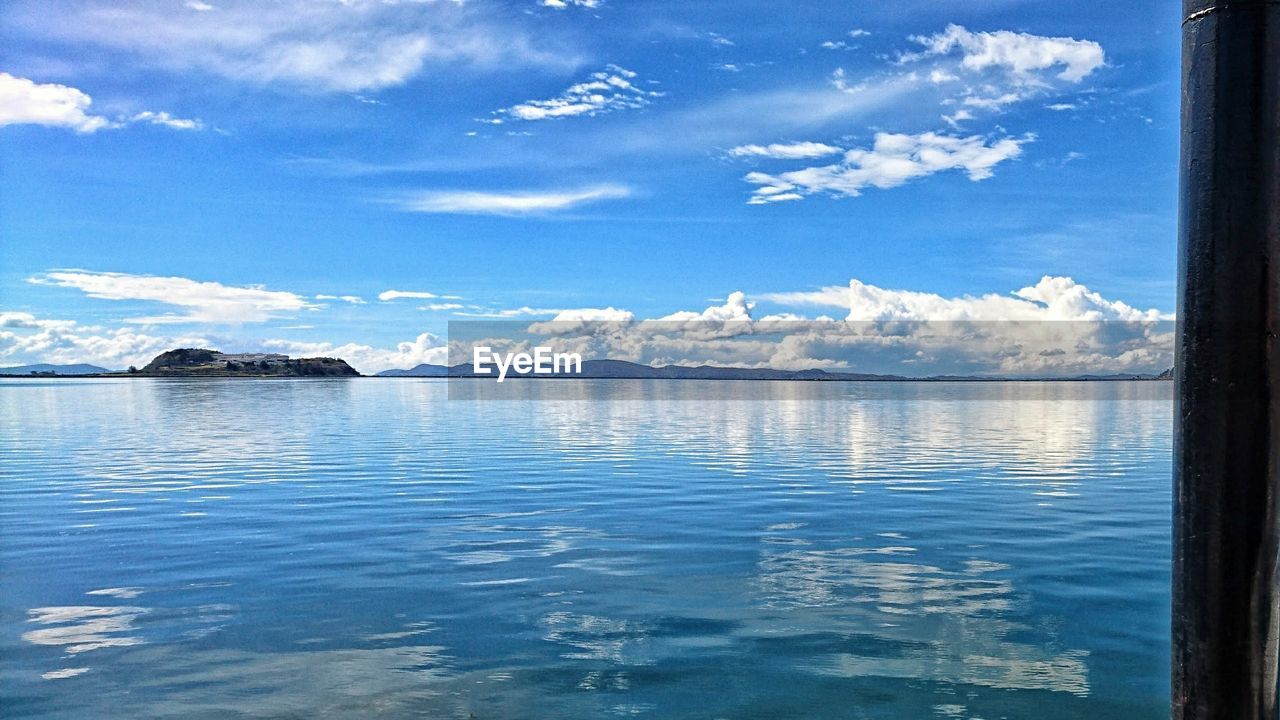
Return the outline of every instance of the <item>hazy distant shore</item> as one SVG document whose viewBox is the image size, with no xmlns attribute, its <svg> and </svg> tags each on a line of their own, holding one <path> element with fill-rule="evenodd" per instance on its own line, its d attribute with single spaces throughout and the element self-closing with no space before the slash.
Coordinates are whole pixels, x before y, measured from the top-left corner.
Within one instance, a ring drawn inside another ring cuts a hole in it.
<svg viewBox="0 0 1280 720">
<path fill-rule="evenodd" d="M 60 365 L 44 364 L 0 368 L 0 377 L 47 379 L 157 377 L 223 379 L 344 377 L 472 379 L 498 381 L 496 375 L 476 372 L 471 364 L 445 365 L 421 364 L 409 369 L 390 369 L 371 375 L 362 375 L 340 358 L 293 358 L 277 354 L 228 354 L 209 349 L 181 348 L 164 352 L 140 369 L 132 367 L 127 371 L 117 372 L 90 365 Z M 933 375 L 927 376 L 908 376 L 819 369 L 789 370 L 702 365 L 698 366 L 676 365 L 654 366 L 614 359 L 583 360 L 575 372 L 536 373 L 515 371 L 505 375 L 507 380 L 698 380 L 839 382 L 935 382 L 1156 381 L 1172 379 L 1172 368 L 1157 374 L 1081 374 L 1070 376 Z"/>
</svg>

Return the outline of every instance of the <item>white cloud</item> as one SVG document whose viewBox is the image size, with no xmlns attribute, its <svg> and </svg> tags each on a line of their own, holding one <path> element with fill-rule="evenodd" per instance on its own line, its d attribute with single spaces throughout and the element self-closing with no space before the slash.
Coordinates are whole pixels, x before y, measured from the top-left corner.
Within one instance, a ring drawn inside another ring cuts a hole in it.
<svg viewBox="0 0 1280 720">
<path fill-rule="evenodd" d="M 6 17 L 10 30 L 78 46 L 98 46 L 130 54 L 133 64 L 182 72 L 195 70 L 240 82 L 290 86 L 320 92 L 360 92 L 401 85 L 430 67 L 478 66 L 504 70 L 517 66 L 542 65 L 561 68 L 577 66 L 577 58 L 570 53 L 542 51 L 516 28 L 490 23 L 457 2 L 422 0 L 345 0 L 329 2 L 282 0 L 266 3 L 255 0 L 221 0 L 215 8 L 201 1 L 186 4 L 193 12 L 175 12 L 165 3 L 41 3 L 15 10 Z"/>
<path fill-rule="evenodd" d="M 1072 103 L 1067 103 L 1053 103 L 1045 106 L 1047 109 L 1055 111 L 1067 111 L 1077 109 L 1076 105 Z"/>
<path fill-rule="evenodd" d="M 76 325 L 75 321 L 53 320 L 42 320 L 29 313 L 23 312 L 0 312 L 0 328 L 17 329 L 70 329 Z"/>
<path fill-rule="evenodd" d="M 268 290 L 260 286 L 239 287 L 213 282 L 203 282 L 181 277 L 167 277 L 110 272 L 97 272 L 78 270 L 61 270 L 48 272 L 28 279 L 30 283 L 79 289 L 91 298 L 156 302 L 182 308 L 186 313 L 134 318 L 126 322 L 143 324 L 202 323 L 229 324 L 266 321 L 281 315 L 316 307 L 293 292 Z"/>
<path fill-rule="evenodd" d="M 563 118 L 577 116 L 592 116 L 618 110 L 641 108 L 662 93 L 642 89 L 634 84 L 637 73 L 615 65 L 610 65 L 603 71 L 594 73 L 585 81 L 572 85 L 556 97 L 544 100 L 531 100 L 495 112 L 495 119 L 488 122 L 499 122 L 504 118 L 529 121 Z"/>
<path fill-rule="evenodd" d="M 0 72 L 0 126 L 26 124 L 67 128 L 86 135 L 102 129 L 118 128 L 131 123 L 147 123 L 179 130 L 200 130 L 203 126 L 200 120 L 175 118 L 168 112 L 143 111 L 114 121 L 103 116 L 88 114 L 93 99 L 81 90 L 60 84 L 44 84 Z"/>
<path fill-rule="evenodd" d="M 184 4 L 186 8 L 201 12 L 206 12 L 214 10 L 214 6 L 199 0 L 188 0 Z"/>
<path fill-rule="evenodd" d="M 722 305 L 709 307 L 700 312 L 692 311 L 680 311 L 658 318 L 658 322 L 686 322 L 695 321 L 718 322 L 734 322 L 751 321 L 750 313 L 753 303 L 747 301 L 744 293 L 740 291 L 735 291 L 728 296 Z"/>
<path fill-rule="evenodd" d="M 550 321 L 535 323 L 529 326 L 529 332 L 536 334 L 559 335 L 572 335 L 582 333 L 593 334 L 601 332 L 617 331 L 630 325 L 635 319 L 632 312 L 610 306 L 605 308 L 582 308 L 558 310 Z"/>
<path fill-rule="evenodd" d="M 764 294 L 760 298 L 787 305 L 811 304 L 844 308 L 849 317 L 843 323 L 824 316 L 810 320 L 793 313 L 777 313 L 753 320 L 751 301 L 737 291 L 722 304 L 700 311 L 681 311 L 656 320 L 615 322 L 542 322 L 515 329 L 516 339 L 526 332 L 557 337 L 558 343 L 589 358 L 608 357 L 653 365 L 674 364 L 802 369 L 823 368 L 912 375 L 973 374 L 1033 376 L 1131 372 L 1156 374 L 1171 365 L 1173 331 L 1169 316 L 1106 298 L 1069 278 L 1047 276 L 1034 285 L 1003 295 L 946 297 L 933 293 L 879 288 L 853 279 L 848 286 L 827 287 L 813 292 Z"/>
<path fill-rule="evenodd" d="M 421 333 L 412 341 L 400 342 L 393 348 L 379 348 L 365 344 L 349 343 L 338 345 L 325 342 L 304 342 L 276 339 L 262 341 L 262 347 L 294 356 L 316 357 L 320 356 L 341 358 L 362 374 L 373 374 L 389 369 L 408 369 L 420 364 L 431 364 L 444 365 L 447 361 L 447 349 L 439 337 L 429 333 Z"/>
<path fill-rule="evenodd" d="M 424 291 L 410 291 L 388 290 L 382 292 L 378 295 L 378 299 L 383 302 L 388 302 L 394 300 L 403 298 L 416 299 L 433 299 L 439 297 L 437 294 Z"/>
<path fill-rule="evenodd" d="M 559 310 L 553 319 L 552 322 L 629 322 L 634 319 L 634 315 L 629 311 L 616 309 L 611 306 L 604 308 L 584 308 Z"/>
<path fill-rule="evenodd" d="M 110 126 L 111 122 L 104 117 L 87 114 L 92 101 L 89 95 L 75 88 L 58 84 L 39 84 L 27 79 L 0 72 L 0 126 L 18 124 L 31 124 L 69 128 L 81 133 L 91 133 Z"/>
<path fill-rule="evenodd" d="M 454 316 L 489 319 L 515 319 L 527 317 L 553 316 L 551 322 L 568 323 L 617 322 L 630 322 L 634 317 L 631 312 L 610 307 L 602 308 L 538 308 L 527 306 L 502 309 L 485 308 L 472 305 L 467 312 L 454 312 Z"/>
<path fill-rule="evenodd" d="M 121 370 L 131 365 L 141 367 L 162 352 L 179 347 L 202 347 L 227 351 L 252 351 L 267 350 L 302 357 L 326 356 L 344 359 L 361 373 L 369 374 L 392 368 L 409 368 L 422 363 L 444 364 L 447 352 L 440 338 L 428 333 L 421 334 L 411 341 L 398 343 L 395 347 L 381 348 L 359 343 L 340 344 L 272 339 L 259 341 L 191 334 L 161 335 L 143 333 L 127 328 L 111 329 L 64 320 L 41 319 L 24 312 L 0 312 L 0 366 L 39 363 L 67 364 L 88 363 L 114 370 Z"/>
<path fill-rule="evenodd" d="M 902 60 L 910 62 L 925 57 L 948 55 L 959 49 L 962 67 L 976 71 L 997 68 L 1005 71 L 1012 77 L 1026 84 L 1042 84 L 1044 79 L 1040 71 L 1062 68 L 1055 76 L 1061 80 L 1077 83 L 1105 64 L 1105 54 L 1101 45 L 1093 41 L 1062 37 L 1048 37 L 1008 31 L 972 32 L 960 25 L 950 24 L 943 32 L 928 36 L 916 36 L 911 39 L 925 47 L 922 51 L 904 56 Z"/>
<path fill-rule="evenodd" d="M 1139 310 L 1121 301 L 1108 299 L 1068 277 L 1046 275 L 1034 285 L 1019 289 L 1009 295 L 991 294 L 972 296 L 947 297 L 934 293 L 880 288 L 852 278 L 847 286 L 830 286 L 813 291 L 761 294 L 759 298 L 787 306 L 813 305 L 845 308 L 848 321 L 1073 321 L 1082 322 L 1171 320 L 1170 316 L 1153 309 Z"/>
<path fill-rule="evenodd" d="M 923 49 L 899 55 L 899 64 L 928 63 L 927 79 L 945 95 L 942 104 L 950 106 L 956 105 L 993 112 L 1003 112 L 1011 105 L 1036 97 L 1062 94 L 1069 91 L 1106 64 L 1105 52 L 1097 42 L 1067 37 L 1051 37 L 1007 31 L 973 32 L 953 23 L 940 33 L 910 38 Z M 913 69 L 905 76 L 918 77 L 922 74 Z M 948 120 L 953 126 L 958 119 L 953 114 Z"/>
<path fill-rule="evenodd" d="M 461 317 L 493 319 L 512 319 L 529 316 L 530 317 L 554 315 L 562 311 L 557 309 L 537 308 L 522 306 L 517 308 L 499 309 L 488 309 L 480 307 L 475 307 L 469 312 L 455 312 L 454 315 Z"/>
<path fill-rule="evenodd" d="M 163 351 L 177 347 L 208 346 L 207 338 L 193 335 L 157 336 L 123 328 L 111 330 L 96 326 L 85 326 L 70 320 L 39 319 L 28 313 L 0 312 L 0 365 L 12 365 L 41 363 L 64 364 L 88 363 L 114 370 L 133 365 L 141 366 Z"/>
<path fill-rule="evenodd" d="M 143 122 L 158 125 L 177 130 L 199 130 L 203 128 L 203 123 L 197 119 L 191 119 L 177 118 L 166 112 L 143 111 L 132 116 L 129 121 L 136 122 Z"/>
<path fill-rule="evenodd" d="M 856 49 L 858 46 L 847 42 L 843 40 L 825 41 L 820 44 L 820 47 L 830 50 L 849 50 Z M 857 39 L 870 36 L 871 32 L 861 29 L 855 29 L 850 31 L 845 35 L 852 39 Z"/>
<path fill-rule="evenodd" d="M 946 122 L 954 129 L 959 129 L 960 123 L 966 121 L 974 119 L 974 116 L 968 109 L 960 108 L 950 115 L 943 115 L 942 119 Z"/>
<path fill-rule="evenodd" d="M 848 79 L 848 75 L 844 68 L 840 67 L 833 71 L 830 80 L 831 86 L 844 93 L 849 94 L 859 94 L 868 89 L 869 84 L 865 82 L 855 84 L 851 84 Z"/>
<path fill-rule="evenodd" d="M 729 150 L 728 154 L 733 157 L 760 157 L 776 159 L 806 159 L 826 156 L 842 152 L 841 148 L 817 142 L 778 143 L 765 145 L 750 144 L 738 146 Z"/>
<path fill-rule="evenodd" d="M 761 294 L 756 298 L 788 307 L 809 306 L 841 308 L 847 315 L 843 322 L 823 316 L 811 319 L 787 311 L 753 319 L 753 301 L 740 291 L 701 311 L 679 311 L 654 320 L 637 320 L 631 312 L 613 307 L 561 309 L 522 308 L 484 313 L 483 317 L 555 316 L 549 321 L 512 324 L 512 342 L 528 342 L 529 334 L 555 336 L 561 350 L 650 364 L 710 365 L 798 369 L 822 368 L 915 375 L 944 374 L 1063 375 L 1089 373 L 1162 371 L 1172 363 L 1172 318 L 1154 309 L 1145 310 L 1103 296 L 1068 277 L 1045 276 L 1036 283 L 1005 294 L 946 296 L 929 292 L 882 288 L 853 279 L 847 284 L 806 292 Z M 425 333 L 387 349 L 359 343 L 304 342 L 279 339 L 252 341 L 196 336 L 165 336 L 79 325 L 73 321 L 42 319 L 25 312 L 0 312 L 0 359 L 4 364 L 89 362 L 111 368 L 143 364 L 158 353 L 174 347 L 202 346 L 227 350 L 271 349 L 292 355 L 341 357 L 364 374 L 425 363 L 447 364 L 447 351 L 439 338 Z M 485 326 L 485 332 L 501 333 L 501 326 Z"/>
<path fill-rule="evenodd" d="M 748 173 L 744 179 L 757 186 L 749 203 L 764 204 L 797 199 L 813 193 L 824 192 L 837 196 L 855 197 L 868 186 L 884 189 L 896 187 L 911 180 L 950 170 L 963 170 L 973 182 L 991 178 L 995 165 L 1020 156 L 1023 144 L 1032 141 L 1031 135 L 1016 139 L 1007 137 L 989 142 L 980 136 L 958 137 L 929 132 L 916 135 L 877 133 L 872 149 L 849 149 L 839 164 L 810 167 L 774 175 L 757 172 Z"/>
<path fill-rule="evenodd" d="M 367 302 L 362 298 L 355 295 L 344 295 L 318 294 L 313 297 L 317 300 L 338 300 L 352 304 L 364 304 Z"/>
<path fill-rule="evenodd" d="M 571 190 L 528 192 L 430 191 L 405 198 L 397 204 L 403 210 L 413 212 L 449 214 L 481 214 L 507 216 L 532 215 L 571 208 L 582 204 L 604 200 L 630 197 L 631 192 L 628 187 L 616 185 L 601 185 Z"/>
<path fill-rule="evenodd" d="M 418 310 L 433 311 L 446 311 L 460 309 L 464 307 L 464 305 L 457 303 L 432 303 L 419 307 Z"/>
<path fill-rule="evenodd" d="M 558 9 L 564 9 L 570 6 L 582 7 L 591 9 L 599 7 L 601 0 L 538 0 L 542 6 Z"/>
</svg>

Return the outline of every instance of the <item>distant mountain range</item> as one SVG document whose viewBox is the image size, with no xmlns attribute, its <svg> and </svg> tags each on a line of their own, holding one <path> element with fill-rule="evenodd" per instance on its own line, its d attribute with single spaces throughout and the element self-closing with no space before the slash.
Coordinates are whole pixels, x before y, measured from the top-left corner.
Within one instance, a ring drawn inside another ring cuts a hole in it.
<svg viewBox="0 0 1280 720">
<path fill-rule="evenodd" d="M 788 370 L 703 366 L 696 367 L 673 365 L 655 367 L 619 360 L 583 360 L 581 373 L 561 373 L 550 375 L 521 374 L 510 369 L 506 378 L 525 377 L 539 379 L 658 379 L 847 381 L 981 381 L 1023 379 L 979 376 L 935 376 L 923 378 L 892 375 L 856 373 L 812 369 L 792 371 Z M 453 366 L 422 364 L 410 369 L 393 369 L 377 373 L 377 377 L 415 377 L 494 378 L 494 374 L 476 375 L 470 362 Z M 1090 381 L 1151 380 L 1166 380 L 1172 378 L 1172 371 L 1168 370 L 1157 375 L 1129 374 L 1099 375 L 1087 375 L 1052 379 Z"/>
<path fill-rule="evenodd" d="M 48 364 L 33 364 L 0 368 L 0 375 L 88 375 L 108 373 L 108 369 L 90 364 L 66 364 L 62 365 Z"/>
</svg>

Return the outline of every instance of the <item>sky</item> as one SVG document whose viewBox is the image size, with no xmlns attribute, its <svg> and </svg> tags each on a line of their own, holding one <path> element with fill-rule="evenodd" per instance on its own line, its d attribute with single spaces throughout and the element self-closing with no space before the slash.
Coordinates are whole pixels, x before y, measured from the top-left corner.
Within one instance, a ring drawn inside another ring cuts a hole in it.
<svg viewBox="0 0 1280 720">
<path fill-rule="evenodd" d="M 364 373 L 440 360 L 450 321 L 617 319 L 1106 320 L 1169 318 L 1174 307 L 1179 21 L 1177 4 L 1002 0 L 855 2 L 560 0 L 176 0 L 91 2 L 11 0 L 0 5 L 0 365 L 87 362 L 118 370 L 178 345 L 342 356 Z"/>
</svg>

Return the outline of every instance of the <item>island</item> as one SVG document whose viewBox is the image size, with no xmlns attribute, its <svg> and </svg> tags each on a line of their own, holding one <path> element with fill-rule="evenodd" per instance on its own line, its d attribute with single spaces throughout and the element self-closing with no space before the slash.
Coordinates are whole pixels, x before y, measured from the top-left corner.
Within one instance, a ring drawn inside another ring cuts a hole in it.
<svg viewBox="0 0 1280 720">
<path fill-rule="evenodd" d="M 106 368 L 94 365 L 81 363 L 73 364 L 60 364 L 39 363 L 35 364 L 5 367 L 0 368 L 0 376 L 38 376 L 42 377 L 63 376 L 83 376 L 104 374 L 111 372 Z"/>
<path fill-rule="evenodd" d="M 325 357 L 295 359 L 283 354 L 265 353 L 227 353 L 201 348 L 179 348 L 162 353 L 141 369 L 131 368 L 128 375 L 151 377 L 356 377 L 361 375 L 342 359 Z"/>
</svg>

